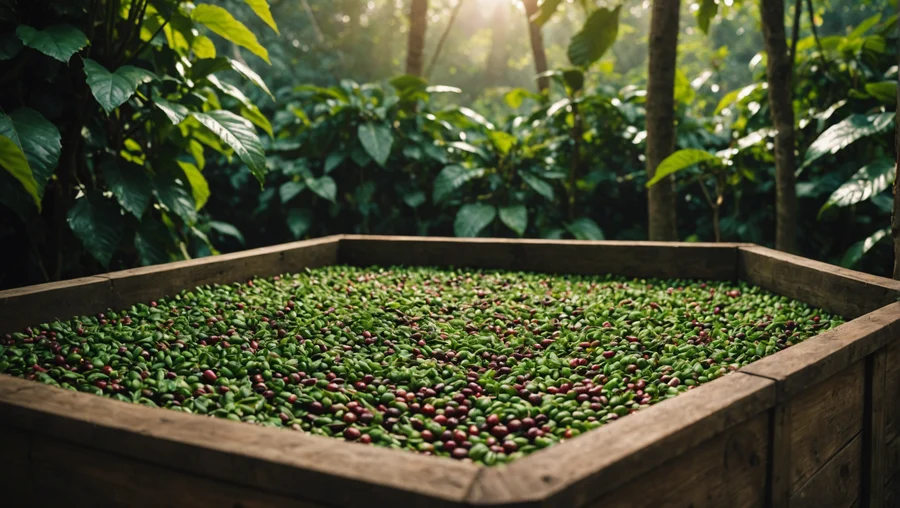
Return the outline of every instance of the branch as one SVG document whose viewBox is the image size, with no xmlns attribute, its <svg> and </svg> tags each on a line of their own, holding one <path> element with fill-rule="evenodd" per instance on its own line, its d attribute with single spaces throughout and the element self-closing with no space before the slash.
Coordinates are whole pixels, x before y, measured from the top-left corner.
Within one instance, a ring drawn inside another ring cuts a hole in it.
<svg viewBox="0 0 900 508">
<path fill-rule="evenodd" d="M 812 0 L 807 0 L 807 6 L 808 14 L 814 39 L 818 49 L 826 71 L 828 70 L 828 62 L 822 45 L 818 35 L 815 20 L 815 12 L 813 8 Z"/>
<path fill-rule="evenodd" d="M 447 25 L 441 37 L 425 74 L 425 79 L 429 78 L 438 59 L 447 38 L 453 26 L 459 12 L 465 0 L 458 0 L 454 7 Z"/>
<path fill-rule="evenodd" d="M 796 64 L 796 55 L 799 38 L 800 26 L 803 9 L 803 0 L 796 0 L 793 24 L 793 29 L 790 53 L 791 63 L 791 73 L 793 76 L 794 67 Z"/>
</svg>

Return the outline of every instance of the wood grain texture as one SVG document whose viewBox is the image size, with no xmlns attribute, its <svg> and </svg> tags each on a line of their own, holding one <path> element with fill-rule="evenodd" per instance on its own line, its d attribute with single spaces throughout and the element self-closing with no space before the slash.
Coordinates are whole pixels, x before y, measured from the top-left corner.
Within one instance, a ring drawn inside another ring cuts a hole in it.
<svg viewBox="0 0 900 508">
<path fill-rule="evenodd" d="M 860 498 L 862 481 L 862 434 L 853 439 L 834 456 L 814 475 L 805 482 L 791 498 L 790 507 L 795 508 L 844 507 L 853 505 Z"/>
<path fill-rule="evenodd" d="M 21 481 L 9 484 L 4 494 L 7 499 L 29 499 L 43 506 L 89 506 L 149 508 L 154 507 L 206 507 L 275 508 L 284 507 L 311 508 L 324 506 L 229 484 L 204 477 L 205 471 L 187 471 L 178 469 L 177 464 L 172 467 L 163 467 L 47 437 L 30 435 L 27 441 L 27 454 L 16 453 L 15 466 L 24 473 Z M 13 429 L 0 427 L 0 433 L 16 433 Z"/>
<path fill-rule="evenodd" d="M 885 362 L 884 412 L 885 424 L 885 440 L 890 441 L 900 435 L 900 343 L 887 347 Z"/>
<path fill-rule="evenodd" d="M 888 345 L 900 335 L 900 303 L 893 303 L 775 354 L 764 358 L 740 369 L 740 371 L 772 379 L 777 382 L 778 401 L 783 402 L 812 386 L 844 370 L 851 365 L 858 362 L 874 352 Z"/>
<path fill-rule="evenodd" d="M 735 280 L 737 275 L 737 244 L 647 242 L 522 240 L 465 238 L 367 236 L 346 235 L 341 238 L 338 257 L 339 263 L 364 266 L 378 265 L 455 266 L 504 269 L 515 271 L 555 272 L 579 274 L 613 274 L 638 277 L 669 277 Z"/>
<path fill-rule="evenodd" d="M 863 273 L 754 245 L 741 245 L 739 249 L 739 274 L 741 279 L 769 290 L 810 304 L 852 319 L 895 302 L 900 296 L 900 282 L 885 278 Z"/>
<path fill-rule="evenodd" d="M 682 508 L 747 508 L 764 506 L 766 500 L 765 491 L 768 431 L 768 418 L 766 414 L 762 414 L 723 433 L 619 488 L 611 494 L 586 505 L 593 508 L 655 508 L 659 507 Z"/>
<path fill-rule="evenodd" d="M 38 432 L 41 438 L 53 438 L 163 467 L 192 472 L 202 472 L 211 479 L 292 498 L 307 499 L 311 502 L 341 506 L 425 505 L 439 507 L 460 505 L 479 470 L 477 466 L 443 458 L 429 457 L 398 450 L 340 442 L 334 439 L 285 430 L 131 404 L 93 395 L 69 391 L 0 374 L 0 421 L 17 429 Z"/>
<path fill-rule="evenodd" d="M 885 412 L 885 377 L 887 353 L 886 349 L 881 349 L 866 359 L 866 374 L 864 427 L 862 437 L 862 478 L 864 479 L 861 497 L 868 508 L 879 508 L 883 507 L 884 496 L 885 470 L 884 464 L 886 447 L 884 418 Z"/>
<path fill-rule="evenodd" d="M 792 411 L 789 403 L 782 403 L 773 408 L 770 412 L 770 458 L 768 466 L 768 480 L 767 485 L 769 497 L 767 505 L 772 508 L 785 508 L 790 505 L 791 483 L 791 434 L 792 426 L 791 417 Z"/>
<path fill-rule="evenodd" d="M 794 494 L 841 449 L 862 431 L 864 410 L 864 362 L 859 362 L 850 368 L 828 380 L 801 393 L 790 403 L 791 417 L 791 474 L 790 478 L 791 490 Z"/>
<path fill-rule="evenodd" d="M 473 504 L 513 504 L 517 506 L 579 506 L 618 489 L 629 482 L 638 478 L 746 421 L 755 418 L 774 405 L 774 388 L 771 380 L 739 374 L 732 374 L 631 415 L 625 419 L 603 426 L 569 441 L 543 450 L 513 462 L 506 467 L 485 469 L 473 486 L 468 501 Z M 763 435 L 759 455 L 761 461 L 768 444 L 768 437 Z M 764 471 L 764 461 L 759 467 Z"/>
<path fill-rule="evenodd" d="M 0 334 L 50 321 L 99 312 L 109 309 L 122 309 L 139 302 L 145 302 L 205 284 L 241 282 L 257 276 L 264 277 L 332 264 L 336 262 L 339 237 L 334 236 L 304 241 L 216 256 L 132 269 L 80 279 L 0 291 Z"/>
<path fill-rule="evenodd" d="M 900 437 L 896 437 L 886 443 L 884 454 L 884 471 L 883 476 L 886 485 L 900 480 Z"/>
</svg>

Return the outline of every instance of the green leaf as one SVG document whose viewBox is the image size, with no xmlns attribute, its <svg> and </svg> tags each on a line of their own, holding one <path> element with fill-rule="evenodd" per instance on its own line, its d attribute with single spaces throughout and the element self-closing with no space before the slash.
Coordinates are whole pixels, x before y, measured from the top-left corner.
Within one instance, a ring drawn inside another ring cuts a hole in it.
<svg viewBox="0 0 900 508">
<path fill-rule="evenodd" d="M 101 164 L 101 171 L 108 187 L 122 207 L 137 218 L 141 218 L 152 196 L 152 183 L 142 166 L 111 156 L 105 158 Z"/>
<path fill-rule="evenodd" d="M 176 161 L 184 173 L 192 190 L 192 196 L 195 203 L 196 210 L 202 209 L 211 194 L 207 180 L 205 178 L 196 165 L 182 161 Z"/>
<path fill-rule="evenodd" d="M 166 263 L 171 260 L 168 252 L 167 247 L 171 242 L 171 234 L 164 224 L 150 217 L 146 217 L 142 221 L 135 233 L 134 245 L 139 255 L 141 262 L 143 266 Z"/>
<path fill-rule="evenodd" d="M 620 5 L 613 10 L 602 8 L 595 10 L 587 19 L 582 29 L 572 37 L 568 49 L 568 58 L 574 66 L 587 67 L 601 58 L 614 43 L 617 37 L 619 24 Z"/>
<path fill-rule="evenodd" d="M 862 202 L 876 195 L 890 187 L 895 177 L 895 164 L 893 160 L 887 158 L 883 158 L 859 169 L 851 178 L 832 193 L 828 200 L 819 211 L 819 215 L 832 206 L 844 207 Z"/>
<path fill-rule="evenodd" d="M 733 91 L 732 91 L 724 95 L 720 100 L 714 112 L 717 115 L 726 108 L 744 99 L 757 90 L 767 88 L 766 83 L 755 83 Z"/>
<path fill-rule="evenodd" d="M 878 133 L 888 128 L 893 122 L 895 112 L 882 112 L 884 113 L 870 115 L 854 114 L 833 125 L 823 132 L 812 144 L 807 151 L 803 163 L 800 168 L 801 170 L 819 158 L 828 154 L 833 154 L 861 138 Z"/>
<path fill-rule="evenodd" d="M 415 190 L 417 191 L 403 193 L 403 200 L 406 205 L 414 209 L 419 207 L 425 202 L 427 198 L 424 192 L 420 190 Z"/>
<path fill-rule="evenodd" d="M 324 199 L 332 202 L 336 202 L 337 187 L 336 182 L 329 176 L 323 176 L 317 179 L 307 179 L 306 182 L 307 186 L 316 194 Z"/>
<path fill-rule="evenodd" d="M 646 187 L 648 188 L 657 183 L 666 177 L 672 174 L 702 162 L 713 161 L 719 162 L 719 157 L 703 150 L 695 149 L 684 149 L 676 152 L 669 156 L 660 163 L 656 170 L 654 177 L 647 182 Z"/>
<path fill-rule="evenodd" d="M 286 218 L 287 225 L 295 239 L 300 239 L 308 230 L 312 223 L 313 215 L 310 209 L 299 209 L 293 208 L 288 211 Z"/>
<path fill-rule="evenodd" d="M 264 151 L 256 132 L 251 122 L 233 113 L 223 110 L 217 110 L 204 113 L 195 112 L 190 115 L 211 131 L 235 151 L 241 159 L 249 168 L 251 172 L 262 185 L 267 171 Z"/>
<path fill-rule="evenodd" d="M 157 196 L 160 202 L 173 213 L 178 216 L 188 225 L 193 225 L 197 219 L 195 203 L 191 193 L 189 193 L 186 187 L 187 183 L 179 178 L 184 174 L 176 169 L 160 172 L 156 178 L 154 183 Z"/>
<path fill-rule="evenodd" d="M 43 198 L 45 186 L 55 171 L 61 151 L 61 136 L 56 126 L 45 118 L 38 112 L 29 108 L 21 108 L 14 111 L 8 116 L 0 113 L 0 135 L 8 137 L 24 152 L 36 183 L 39 197 Z"/>
<path fill-rule="evenodd" d="M 519 170 L 519 174 L 523 181 L 537 193 L 549 200 L 554 200 L 554 192 L 551 185 L 539 177 L 529 172 Z"/>
<path fill-rule="evenodd" d="M 497 214 L 495 207 L 484 203 L 475 203 L 473 204 L 464 204 L 458 211 L 454 223 L 454 231 L 456 236 L 461 237 L 475 237 L 486 227 L 493 221 Z"/>
<path fill-rule="evenodd" d="M 700 5 L 696 13 L 696 17 L 698 26 L 704 34 L 708 35 L 710 22 L 714 18 L 718 12 L 718 0 L 700 0 Z"/>
<path fill-rule="evenodd" d="M 328 174 L 332 171 L 338 167 L 345 161 L 347 156 L 346 152 L 342 151 L 331 151 L 327 156 L 324 163 L 324 173 Z"/>
<path fill-rule="evenodd" d="M 528 222 L 528 214 L 527 209 L 524 205 L 518 204 L 520 205 L 515 205 L 499 208 L 499 217 L 502 222 L 519 236 L 523 236 L 527 228 Z"/>
<path fill-rule="evenodd" d="M 585 77 L 584 72 L 579 69 L 566 69 L 562 71 L 562 79 L 570 95 L 576 93 L 583 89 Z"/>
<path fill-rule="evenodd" d="M 427 86 L 427 82 L 421 77 L 412 75 L 400 75 L 389 80 L 389 84 L 401 95 L 414 91 L 424 90 Z"/>
<path fill-rule="evenodd" d="M 524 88 L 516 88 L 511 90 L 504 95 L 504 100 L 509 107 L 513 109 L 518 109 L 523 103 L 525 99 L 531 99 L 535 101 L 540 101 L 540 95 L 534 93 Z"/>
<path fill-rule="evenodd" d="M 882 81 L 884 82 L 870 83 L 865 83 L 865 89 L 867 93 L 876 99 L 887 105 L 896 105 L 897 99 L 898 85 L 896 81 Z"/>
<path fill-rule="evenodd" d="M 210 38 L 202 35 L 195 36 L 191 44 L 191 47 L 197 59 L 211 59 L 216 58 L 217 52 L 214 44 Z"/>
<path fill-rule="evenodd" d="M 38 186 L 25 154 L 19 146 L 12 140 L 6 136 L 0 135 L 0 166 L 21 183 L 26 193 L 31 196 L 40 212 L 41 209 L 41 199 L 38 190 Z"/>
<path fill-rule="evenodd" d="M 279 189 L 279 195 L 282 203 L 286 203 L 295 197 L 306 188 L 306 184 L 301 181 L 290 181 L 281 185 Z"/>
<path fill-rule="evenodd" d="M 485 174 L 485 168 L 468 169 L 459 165 L 452 165 L 444 167 L 434 180 L 434 185 L 432 199 L 435 204 L 441 203 L 457 189 L 467 182 L 473 179 L 480 178 Z"/>
<path fill-rule="evenodd" d="M 565 224 L 566 229 L 577 239 L 582 240 L 604 240 L 605 238 L 604 234 L 600 227 L 590 218 L 583 217 L 574 220 L 571 223 Z"/>
<path fill-rule="evenodd" d="M 841 266 L 849 268 L 853 266 L 870 250 L 880 241 L 884 238 L 889 236 L 890 232 L 890 228 L 885 228 L 875 232 L 870 236 L 861 241 L 851 245 L 845 253 L 841 261 Z"/>
<path fill-rule="evenodd" d="M 470 120 L 490 130 L 494 129 L 494 125 L 485 118 L 485 117 L 471 109 L 466 107 L 460 107 L 455 111 L 457 111 Z"/>
<path fill-rule="evenodd" d="M 71 25 L 63 24 L 48 27 L 42 31 L 26 25 L 19 25 L 16 30 L 16 34 L 23 44 L 53 58 L 62 62 L 68 62 L 70 57 L 90 43 L 83 32 Z"/>
<path fill-rule="evenodd" d="M 200 4 L 195 7 L 191 14 L 192 19 L 196 22 L 205 26 L 214 33 L 227 40 L 247 49 L 267 62 L 271 64 L 267 51 L 258 41 L 256 37 L 244 24 L 237 20 L 223 7 L 207 4 Z"/>
<path fill-rule="evenodd" d="M 175 125 L 179 124 L 190 115 L 190 110 L 186 107 L 177 103 L 173 103 L 159 97 L 155 97 L 153 100 L 153 104 L 164 113 L 169 120 Z"/>
<path fill-rule="evenodd" d="M 245 64 L 237 60 L 224 57 L 216 57 L 218 58 L 203 59 L 195 62 L 191 68 L 191 77 L 198 80 L 218 72 L 226 70 L 233 70 L 261 89 L 274 100 L 274 96 L 268 88 L 260 76 Z"/>
<path fill-rule="evenodd" d="M 517 141 L 517 137 L 502 131 L 490 131 L 488 134 L 491 141 L 495 148 L 504 156 L 508 154 Z"/>
<path fill-rule="evenodd" d="M 388 124 L 367 122 L 359 125 L 358 130 L 358 139 L 365 150 L 379 166 L 384 166 L 390 154 L 393 141 L 393 135 Z"/>
<path fill-rule="evenodd" d="M 238 240 L 241 244 L 245 244 L 244 238 L 240 231 L 233 225 L 225 222 L 217 221 L 209 221 L 208 224 L 210 228 L 225 236 L 230 236 Z"/>
<path fill-rule="evenodd" d="M 852 30 L 850 34 L 848 34 L 847 39 L 851 39 L 859 37 L 863 35 L 876 25 L 881 21 L 882 13 L 877 13 L 863 21 Z"/>
<path fill-rule="evenodd" d="M 87 78 L 87 82 L 91 89 L 92 93 L 98 102 L 108 114 L 128 100 L 135 92 L 139 85 L 159 78 L 153 72 L 127 65 L 118 68 L 113 74 L 92 59 L 84 59 L 84 71 Z"/>
<path fill-rule="evenodd" d="M 265 22 L 276 34 L 280 34 L 279 30 L 270 10 L 267 0 L 244 0 L 259 18 Z"/>
<path fill-rule="evenodd" d="M 251 104 L 248 106 L 241 106 L 241 116 L 248 120 L 268 134 L 270 137 L 274 137 L 273 129 L 270 121 L 265 117 L 257 106 Z"/>
<path fill-rule="evenodd" d="M 461 94 L 463 90 L 457 87 L 442 85 L 432 85 L 425 88 L 425 92 L 430 94 L 439 93 L 450 93 Z"/>
<path fill-rule="evenodd" d="M 564 0 L 544 0 L 540 6 L 538 11 L 536 12 L 530 17 L 530 21 L 539 27 L 544 25 L 555 13 L 558 9 L 558 7 Z"/>
<path fill-rule="evenodd" d="M 676 102 L 687 105 L 692 103 L 695 97 L 695 91 L 691 86 L 690 81 L 681 69 L 676 69 L 675 77 L 674 98 Z"/>
<path fill-rule="evenodd" d="M 78 199 L 68 212 L 67 219 L 69 227 L 85 248 L 104 268 L 108 267 L 112 257 L 117 248 L 123 232 L 124 221 L 118 206 L 110 200 L 103 198 L 100 194 L 92 192 L 86 196 Z"/>
</svg>

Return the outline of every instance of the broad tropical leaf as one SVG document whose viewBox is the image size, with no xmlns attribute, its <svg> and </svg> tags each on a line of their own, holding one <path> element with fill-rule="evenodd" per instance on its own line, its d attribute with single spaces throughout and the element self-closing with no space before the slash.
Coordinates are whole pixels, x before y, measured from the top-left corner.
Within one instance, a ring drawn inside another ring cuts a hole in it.
<svg viewBox="0 0 900 508">
<path fill-rule="evenodd" d="M 292 208 L 287 212 L 286 221 L 288 226 L 295 239 L 300 239 L 307 231 L 311 225 L 313 216 L 312 211 L 308 209 L 300 209 Z"/>
<path fill-rule="evenodd" d="M 191 225 L 195 224 L 197 219 L 196 208 L 192 195 L 187 188 L 188 182 L 182 181 L 177 168 L 171 168 L 173 169 L 157 174 L 154 184 L 157 196 L 160 202 L 173 213 L 182 219 L 186 224 Z"/>
<path fill-rule="evenodd" d="M 892 125 L 895 112 L 884 112 L 870 115 L 855 114 L 848 117 L 824 131 L 812 144 L 807 151 L 802 165 L 801 170 L 819 158 L 828 154 L 833 154 L 861 138 L 881 132 Z"/>
<path fill-rule="evenodd" d="M 468 169 L 459 165 L 452 165 L 444 167 L 434 180 L 434 186 L 432 198 L 435 204 L 441 203 L 457 189 L 470 180 L 482 177 L 485 173 L 484 168 Z"/>
<path fill-rule="evenodd" d="M 177 103 L 173 103 L 159 97 L 155 97 L 153 100 L 153 104 L 164 113 L 169 120 L 175 125 L 179 124 L 190 115 L 190 110 L 186 107 Z"/>
<path fill-rule="evenodd" d="M 365 122 L 359 125 L 357 133 L 359 141 L 366 152 L 379 166 L 384 166 L 390 154 L 393 142 L 393 135 L 389 125 L 382 123 Z"/>
<path fill-rule="evenodd" d="M 499 207 L 499 217 L 502 222 L 519 236 L 523 236 L 527 228 L 528 222 L 528 215 L 527 208 L 522 204 L 503 207 Z"/>
<path fill-rule="evenodd" d="M 493 221 L 497 214 L 495 207 L 491 205 L 483 203 L 476 203 L 472 204 L 464 204 L 458 211 L 454 223 L 454 231 L 456 236 L 461 237 L 476 237 L 486 227 Z"/>
<path fill-rule="evenodd" d="M 495 148 L 504 156 L 508 154 L 517 141 L 517 137 L 502 131 L 490 131 L 488 134 L 491 141 Z"/>
<path fill-rule="evenodd" d="M 820 216 L 824 211 L 833 206 L 843 207 L 852 205 L 866 200 L 890 187 L 894 180 L 896 167 L 894 161 L 888 158 L 884 158 L 860 168 L 850 179 L 833 192 L 828 200 L 819 211 Z"/>
<path fill-rule="evenodd" d="M 198 59 L 211 59 L 216 58 L 217 52 L 214 44 L 210 38 L 202 35 L 195 36 L 191 44 L 191 48 Z"/>
<path fill-rule="evenodd" d="M 164 224 L 150 217 L 146 217 L 141 221 L 140 225 L 135 233 L 134 245 L 139 255 L 142 265 L 148 265 L 161 264 L 170 261 L 167 247 L 171 244 L 171 234 Z"/>
<path fill-rule="evenodd" d="M 587 67 L 599 60 L 614 43 L 618 35 L 620 6 L 612 10 L 603 8 L 597 9 L 590 14 L 582 29 L 572 37 L 568 49 L 568 58 L 573 65 Z"/>
<path fill-rule="evenodd" d="M 521 106 L 525 99 L 531 99 L 535 101 L 540 101 L 541 96 L 523 88 L 516 88 L 504 94 L 504 100 L 509 107 L 513 109 L 517 109 Z"/>
<path fill-rule="evenodd" d="M 283 204 L 288 202 L 295 197 L 307 187 L 305 183 L 301 181 L 290 181 L 283 184 L 279 187 L 279 193 L 280 199 Z"/>
<path fill-rule="evenodd" d="M 582 240 L 604 240 L 605 237 L 601 228 L 592 219 L 585 217 L 576 219 L 565 225 L 566 229 L 577 239 Z"/>
<path fill-rule="evenodd" d="M 117 205 L 112 201 L 103 197 L 98 193 L 91 192 L 86 196 L 78 199 L 68 212 L 67 219 L 70 228 L 88 252 L 104 267 L 108 267 L 122 237 L 124 221 Z"/>
<path fill-rule="evenodd" d="M 42 30 L 38 30 L 30 26 L 24 25 L 19 25 L 16 30 L 16 34 L 23 44 L 62 62 L 68 62 L 71 56 L 89 44 L 88 39 L 83 32 L 71 25 L 63 24 L 48 27 Z"/>
<path fill-rule="evenodd" d="M 210 196 L 211 192 L 207 181 L 197 166 L 188 162 L 181 161 L 177 161 L 184 173 L 191 187 L 196 210 L 202 209 Z"/>
<path fill-rule="evenodd" d="M 244 0 L 259 18 L 265 22 L 268 26 L 278 34 L 280 34 L 279 30 L 270 10 L 270 8 L 267 0 Z"/>
<path fill-rule="evenodd" d="M 14 111 L 8 116 L 0 113 L 0 135 L 10 138 L 24 153 L 28 162 L 37 185 L 38 195 L 43 198 L 45 186 L 55 171 L 61 151 L 61 136 L 56 126 L 46 119 L 38 112 L 29 108 L 21 108 Z"/>
<path fill-rule="evenodd" d="M 898 85 L 896 81 L 882 81 L 884 82 L 870 83 L 866 83 L 865 88 L 866 92 L 878 100 L 887 105 L 895 105 L 897 100 Z"/>
<path fill-rule="evenodd" d="M 323 176 L 317 179 L 307 179 L 306 184 L 313 192 L 324 199 L 332 202 L 336 202 L 337 190 L 337 186 L 335 181 L 329 176 Z"/>
<path fill-rule="evenodd" d="M 890 232 L 890 228 L 885 228 L 875 232 L 870 236 L 850 246 L 844 255 L 841 261 L 841 265 L 848 268 L 853 266 L 870 250 L 880 241 L 884 238 L 889 236 Z"/>
<path fill-rule="evenodd" d="M 672 174 L 702 162 L 713 161 L 719 162 L 719 158 L 715 155 L 703 150 L 695 149 L 683 149 L 674 153 L 662 161 L 657 168 L 653 178 L 648 181 L 646 185 L 648 188 L 657 183 L 666 177 Z"/>
<path fill-rule="evenodd" d="M 718 0 L 700 0 L 700 5 L 696 13 L 696 17 L 698 26 L 704 34 L 708 34 L 710 22 L 716 15 L 718 11 Z"/>
<path fill-rule="evenodd" d="M 119 68 L 114 72 L 110 72 L 100 64 L 90 59 L 84 59 L 84 69 L 88 83 L 95 98 L 107 114 L 111 113 L 114 109 L 125 103 L 135 92 L 138 86 L 158 78 L 153 72 L 127 65 Z"/>
<path fill-rule="evenodd" d="M 31 196 L 40 211 L 41 207 L 41 199 L 38 190 L 38 185 L 35 179 L 24 152 L 15 142 L 6 136 L 0 135 L 0 166 L 21 183 L 26 193 Z"/>
<path fill-rule="evenodd" d="M 204 113 L 194 113 L 190 115 L 211 131 L 235 151 L 241 159 L 249 168 L 252 174 L 257 178 L 261 185 L 264 181 L 266 172 L 266 161 L 262 145 L 251 122 L 233 113 L 223 110 L 217 110 Z"/>
<path fill-rule="evenodd" d="M 335 169 L 341 165 L 345 160 L 347 156 L 345 152 L 341 151 L 337 151 L 333 152 L 330 152 L 327 156 L 324 163 L 324 173 L 328 174 Z"/>
<path fill-rule="evenodd" d="M 523 181 L 537 193 L 549 200 L 554 200 L 554 192 L 552 187 L 550 184 L 539 177 L 527 171 L 520 170 L 519 174 Z"/>
<path fill-rule="evenodd" d="M 208 224 L 212 229 L 223 235 L 230 236 L 238 240 L 241 244 L 245 244 L 244 238 L 240 231 L 233 225 L 225 222 L 217 221 L 209 221 Z"/>
<path fill-rule="evenodd" d="M 141 218 L 152 196 L 152 184 L 143 167 L 116 157 L 107 157 L 101 164 L 101 171 L 108 187 L 122 207 L 137 218 Z"/>
<path fill-rule="evenodd" d="M 267 62 L 271 64 L 267 51 L 258 41 L 255 35 L 242 23 L 236 19 L 224 8 L 216 5 L 200 4 L 195 7 L 191 14 L 192 19 L 196 22 L 205 26 L 214 33 L 227 40 L 247 49 Z"/>
</svg>

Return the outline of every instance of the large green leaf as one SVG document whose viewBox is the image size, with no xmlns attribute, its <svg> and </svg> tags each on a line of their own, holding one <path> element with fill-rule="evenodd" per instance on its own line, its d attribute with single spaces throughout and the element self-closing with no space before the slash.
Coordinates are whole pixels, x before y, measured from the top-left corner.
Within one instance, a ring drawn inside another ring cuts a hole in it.
<svg viewBox="0 0 900 508">
<path fill-rule="evenodd" d="M 25 154 L 37 185 L 38 195 L 43 198 L 45 186 L 55 171 L 61 151 L 61 137 L 58 129 L 38 112 L 29 108 L 21 108 L 14 111 L 8 116 L 0 113 L 0 135 L 5 136 L 14 141 Z"/>
<path fill-rule="evenodd" d="M 435 179 L 432 197 L 434 203 L 436 204 L 441 202 L 451 195 L 453 191 L 457 189 L 470 180 L 482 177 L 486 173 L 484 168 L 469 169 L 459 165 L 450 165 L 442 169 Z"/>
<path fill-rule="evenodd" d="M 717 116 L 721 111 L 735 103 L 739 102 L 758 90 L 767 88 L 767 83 L 755 83 L 739 89 L 731 91 L 723 96 L 720 100 L 714 112 Z"/>
<path fill-rule="evenodd" d="M 209 221 L 208 224 L 210 228 L 225 236 L 230 236 L 238 240 L 241 244 L 245 244 L 245 239 L 239 230 L 233 225 L 225 222 L 217 221 Z"/>
<path fill-rule="evenodd" d="M 34 177 L 24 152 L 15 142 L 6 136 L 0 135 L 0 166 L 21 183 L 26 193 L 33 199 L 39 210 L 41 209 L 41 199 L 38 190 L 38 185 Z"/>
<path fill-rule="evenodd" d="M 893 160 L 884 158 L 860 168 L 849 180 L 832 193 L 828 200 L 819 211 L 819 215 L 832 206 L 846 207 L 866 200 L 890 187 L 895 177 L 895 164 Z"/>
<path fill-rule="evenodd" d="M 488 135 L 493 145 L 501 155 L 506 156 L 517 142 L 517 138 L 511 134 L 501 131 L 490 131 Z"/>
<path fill-rule="evenodd" d="M 157 79 L 156 75 L 149 71 L 128 65 L 120 67 L 112 73 L 95 61 L 90 59 L 84 59 L 84 70 L 88 83 L 95 98 L 108 114 L 131 98 L 139 85 Z"/>
<path fill-rule="evenodd" d="M 518 109 L 523 103 L 525 99 L 531 99 L 538 103 L 541 99 L 541 96 L 523 88 L 516 88 L 511 90 L 504 95 L 504 100 L 509 107 L 513 109 Z"/>
<path fill-rule="evenodd" d="M 280 34 L 279 30 L 270 10 L 267 0 L 244 0 L 259 18 L 265 22 L 268 26 L 278 34 Z"/>
<path fill-rule="evenodd" d="M 142 265 L 150 265 L 166 263 L 170 260 L 167 247 L 171 244 L 171 234 L 164 224 L 150 217 L 146 217 L 135 232 L 134 246 L 139 255 Z"/>
<path fill-rule="evenodd" d="M 192 19 L 196 22 L 205 26 L 213 32 L 223 38 L 247 49 L 267 62 L 271 64 L 267 51 L 258 41 L 256 37 L 244 24 L 237 20 L 223 7 L 207 4 L 200 4 L 195 7 L 191 14 Z"/>
<path fill-rule="evenodd" d="M 710 22 L 716 15 L 718 11 L 718 0 L 700 0 L 700 5 L 696 13 L 697 22 L 699 27 L 704 34 L 708 34 Z"/>
<path fill-rule="evenodd" d="M 300 239 L 308 230 L 312 223 L 313 215 L 310 209 L 300 209 L 292 208 L 287 212 L 286 221 L 288 226 L 295 239 Z"/>
<path fill-rule="evenodd" d="M 582 29 L 572 37 L 568 49 L 568 58 L 573 65 L 587 67 L 601 58 L 614 43 L 618 35 L 619 17 L 621 5 L 612 10 L 603 8 L 597 9 L 588 17 Z"/>
<path fill-rule="evenodd" d="M 895 105 L 897 101 L 898 85 L 897 81 L 882 81 L 884 82 L 868 83 L 865 84 L 865 89 L 868 94 L 885 104 L 890 105 Z"/>
<path fill-rule="evenodd" d="M 268 88 L 262 78 L 245 64 L 237 60 L 224 57 L 216 57 L 218 58 L 203 59 L 195 62 L 191 68 L 191 77 L 195 79 L 200 79 L 214 73 L 226 70 L 232 70 L 237 72 L 246 79 L 250 81 L 261 89 L 274 100 L 274 96 Z"/>
<path fill-rule="evenodd" d="M 188 162 L 181 161 L 177 161 L 184 173 L 191 187 L 196 210 L 202 209 L 211 194 L 208 182 L 196 165 Z"/>
<path fill-rule="evenodd" d="M 23 44 L 62 62 L 68 62 L 71 56 L 86 46 L 89 42 L 85 34 L 75 27 L 67 24 L 49 26 L 41 31 L 26 25 L 19 25 L 16 30 L 16 34 Z"/>
<path fill-rule="evenodd" d="M 850 246 L 844 255 L 841 261 L 841 265 L 848 268 L 853 266 L 870 250 L 880 241 L 884 238 L 890 236 L 890 228 L 885 228 L 875 232 L 870 236 Z"/>
<path fill-rule="evenodd" d="M 519 236 L 524 235 L 528 224 L 528 214 L 527 209 L 524 205 L 518 204 L 520 205 L 515 205 L 499 208 L 499 217 L 502 222 Z"/>
<path fill-rule="evenodd" d="M 306 184 L 301 181 L 290 181 L 281 185 L 279 189 L 279 195 L 282 203 L 286 203 L 295 197 L 306 188 Z"/>
<path fill-rule="evenodd" d="M 169 120 L 175 125 L 180 124 L 190 114 L 190 110 L 186 107 L 177 103 L 173 103 L 158 97 L 153 98 L 153 104 L 164 113 Z"/>
<path fill-rule="evenodd" d="M 476 203 L 472 204 L 464 204 L 458 211 L 454 223 L 454 231 L 456 236 L 461 237 L 476 237 L 486 227 L 493 221 L 497 214 L 495 207 L 491 205 L 483 203 Z"/>
<path fill-rule="evenodd" d="M 881 132 L 891 126 L 895 112 L 882 112 L 884 113 L 869 115 L 855 114 L 848 117 L 824 131 L 812 144 L 807 151 L 800 169 L 804 168 L 819 158 L 828 154 L 833 154 L 861 138 Z"/>
<path fill-rule="evenodd" d="M 520 176 L 526 184 L 539 194 L 549 200 L 554 200 L 554 192 L 552 187 L 549 183 L 532 173 L 525 171 L 519 171 Z"/>
<path fill-rule="evenodd" d="M 646 185 L 648 188 L 670 175 L 677 172 L 702 162 L 713 161 L 719 162 L 719 157 L 703 150 L 695 149 L 683 149 L 674 153 L 662 161 L 657 168 L 653 178 L 648 181 Z"/>
<path fill-rule="evenodd" d="M 191 113 L 193 117 L 217 136 L 235 151 L 241 159 L 249 168 L 252 174 L 257 178 L 261 185 L 264 181 L 267 168 L 264 151 L 252 123 L 245 119 L 228 111 L 222 110 L 217 110 L 204 113 Z"/>
<path fill-rule="evenodd" d="M 175 167 L 162 172 L 157 175 L 154 183 L 157 196 L 160 202 L 173 213 L 178 216 L 188 225 L 193 225 L 197 219 L 196 206 L 191 193 L 187 187 L 186 176 Z"/>
<path fill-rule="evenodd" d="M 690 81 L 684 73 L 680 69 L 676 69 L 674 93 L 674 98 L 676 102 L 688 105 L 692 103 L 695 97 L 695 92 L 691 85 Z"/>
<path fill-rule="evenodd" d="M 337 188 L 336 182 L 329 176 L 323 176 L 317 179 L 307 179 L 306 184 L 313 192 L 324 199 L 332 202 L 336 202 Z"/>
<path fill-rule="evenodd" d="M 359 125 L 357 133 L 359 141 L 365 150 L 379 166 L 384 166 L 390 154 L 393 142 L 393 135 L 389 125 L 382 123 L 365 122 Z"/>
<path fill-rule="evenodd" d="M 122 207 L 140 220 L 152 196 L 153 186 L 143 167 L 116 157 L 108 157 L 101 164 L 101 171 L 108 187 Z"/>
<path fill-rule="evenodd" d="M 70 228 L 88 252 L 104 267 L 108 267 L 122 237 L 124 221 L 119 208 L 114 202 L 97 193 L 91 192 L 86 196 L 78 199 L 68 212 L 67 219 Z"/>
<path fill-rule="evenodd" d="M 604 234 L 601 228 L 591 218 L 581 217 L 565 225 L 566 229 L 577 239 L 582 240 L 604 240 L 605 238 Z"/>
</svg>

